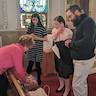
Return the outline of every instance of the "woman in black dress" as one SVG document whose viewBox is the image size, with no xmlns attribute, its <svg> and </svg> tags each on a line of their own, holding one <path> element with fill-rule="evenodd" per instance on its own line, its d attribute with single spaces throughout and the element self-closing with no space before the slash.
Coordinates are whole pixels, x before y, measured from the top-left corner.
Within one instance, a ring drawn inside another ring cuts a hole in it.
<svg viewBox="0 0 96 96">
<path fill-rule="evenodd" d="M 73 69 L 74 69 L 72 61 L 70 54 L 70 50 L 69 45 L 71 41 L 73 33 L 70 29 L 66 28 L 65 27 L 65 22 L 62 16 L 58 16 L 54 19 L 53 23 L 53 27 L 52 34 L 54 40 L 54 44 L 56 44 L 58 48 L 60 54 L 60 58 L 58 58 L 55 54 L 55 64 L 56 70 L 59 76 L 58 75 L 60 85 L 57 90 L 57 92 L 60 92 L 64 86 L 65 84 L 65 90 L 63 96 L 68 96 L 69 90 L 70 92 L 71 85 L 71 81 L 70 77 L 73 73 Z"/>
</svg>

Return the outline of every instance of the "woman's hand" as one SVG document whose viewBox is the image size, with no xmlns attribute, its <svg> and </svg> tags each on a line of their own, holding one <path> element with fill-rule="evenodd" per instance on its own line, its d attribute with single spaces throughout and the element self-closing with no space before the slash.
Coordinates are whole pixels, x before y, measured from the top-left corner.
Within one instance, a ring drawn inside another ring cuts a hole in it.
<svg viewBox="0 0 96 96">
<path fill-rule="evenodd" d="M 38 40 L 38 36 L 37 36 L 32 33 L 31 35 L 33 39 L 34 40 Z"/>
<path fill-rule="evenodd" d="M 69 48 L 70 42 L 71 44 L 71 39 L 69 39 L 65 41 L 65 46 Z"/>
<path fill-rule="evenodd" d="M 32 33 L 31 35 L 34 41 L 35 40 L 45 41 L 49 40 L 47 38 L 47 36 L 42 37 L 35 35 Z"/>
<path fill-rule="evenodd" d="M 48 40 L 47 36 L 44 36 L 43 39 L 43 41 L 48 41 Z"/>
<path fill-rule="evenodd" d="M 60 34 L 64 32 L 64 28 L 60 28 L 62 27 L 58 28 L 54 34 L 54 39 L 55 39 L 59 38 L 57 37 L 60 36 Z"/>
</svg>

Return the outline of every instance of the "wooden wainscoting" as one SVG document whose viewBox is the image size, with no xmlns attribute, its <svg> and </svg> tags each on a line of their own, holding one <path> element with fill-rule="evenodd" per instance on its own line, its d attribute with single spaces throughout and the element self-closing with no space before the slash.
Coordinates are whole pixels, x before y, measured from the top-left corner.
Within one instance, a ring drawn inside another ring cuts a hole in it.
<svg viewBox="0 0 96 96">
<path fill-rule="evenodd" d="M 43 57 L 42 68 L 42 72 L 43 74 L 41 75 L 45 76 L 49 74 L 53 74 L 56 73 L 55 69 L 54 56 L 53 52 L 49 52 L 51 53 L 44 53 Z"/>
</svg>

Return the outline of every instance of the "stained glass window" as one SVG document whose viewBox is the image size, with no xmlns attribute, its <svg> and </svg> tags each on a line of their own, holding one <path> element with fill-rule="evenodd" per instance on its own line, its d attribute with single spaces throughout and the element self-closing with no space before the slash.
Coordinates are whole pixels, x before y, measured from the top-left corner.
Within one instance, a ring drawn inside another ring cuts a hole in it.
<svg viewBox="0 0 96 96">
<path fill-rule="evenodd" d="M 36 12 L 43 13 L 47 13 L 48 9 L 48 0 L 20 0 L 20 12 Z"/>
<path fill-rule="evenodd" d="M 48 0 L 20 0 L 20 10 L 19 8 L 21 15 L 20 14 L 21 24 L 21 28 L 25 28 L 29 26 L 28 25 L 30 24 L 32 14 L 35 12 L 39 13 L 42 23 L 46 28 L 47 24 L 47 19 L 48 5 Z"/>
</svg>

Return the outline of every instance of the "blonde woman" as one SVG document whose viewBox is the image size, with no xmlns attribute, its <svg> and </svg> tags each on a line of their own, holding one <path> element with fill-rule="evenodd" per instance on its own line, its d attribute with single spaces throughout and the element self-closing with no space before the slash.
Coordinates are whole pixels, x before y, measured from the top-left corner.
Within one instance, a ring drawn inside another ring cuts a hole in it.
<svg viewBox="0 0 96 96">
<path fill-rule="evenodd" d="M 26 35 L 24 35 L 20 37 L 18 43 L 16 43 L 8 45 L 5 46 L 0 48 L 0 96 L 7 96 L 8 81 L 6 76 L 5 73 L 8 69 L 9 70 L 16 76 L 17 80 L 18 78 L 21 82 L 25 83 L 26 82 L 26 78 L 27 74 L 23 66 L 23 61 L 22 63 L 23 59 L 25 50 L 26 51 L 30 48 L 32 48 L 33 44 L 32 36 Z"/>
</svg>

